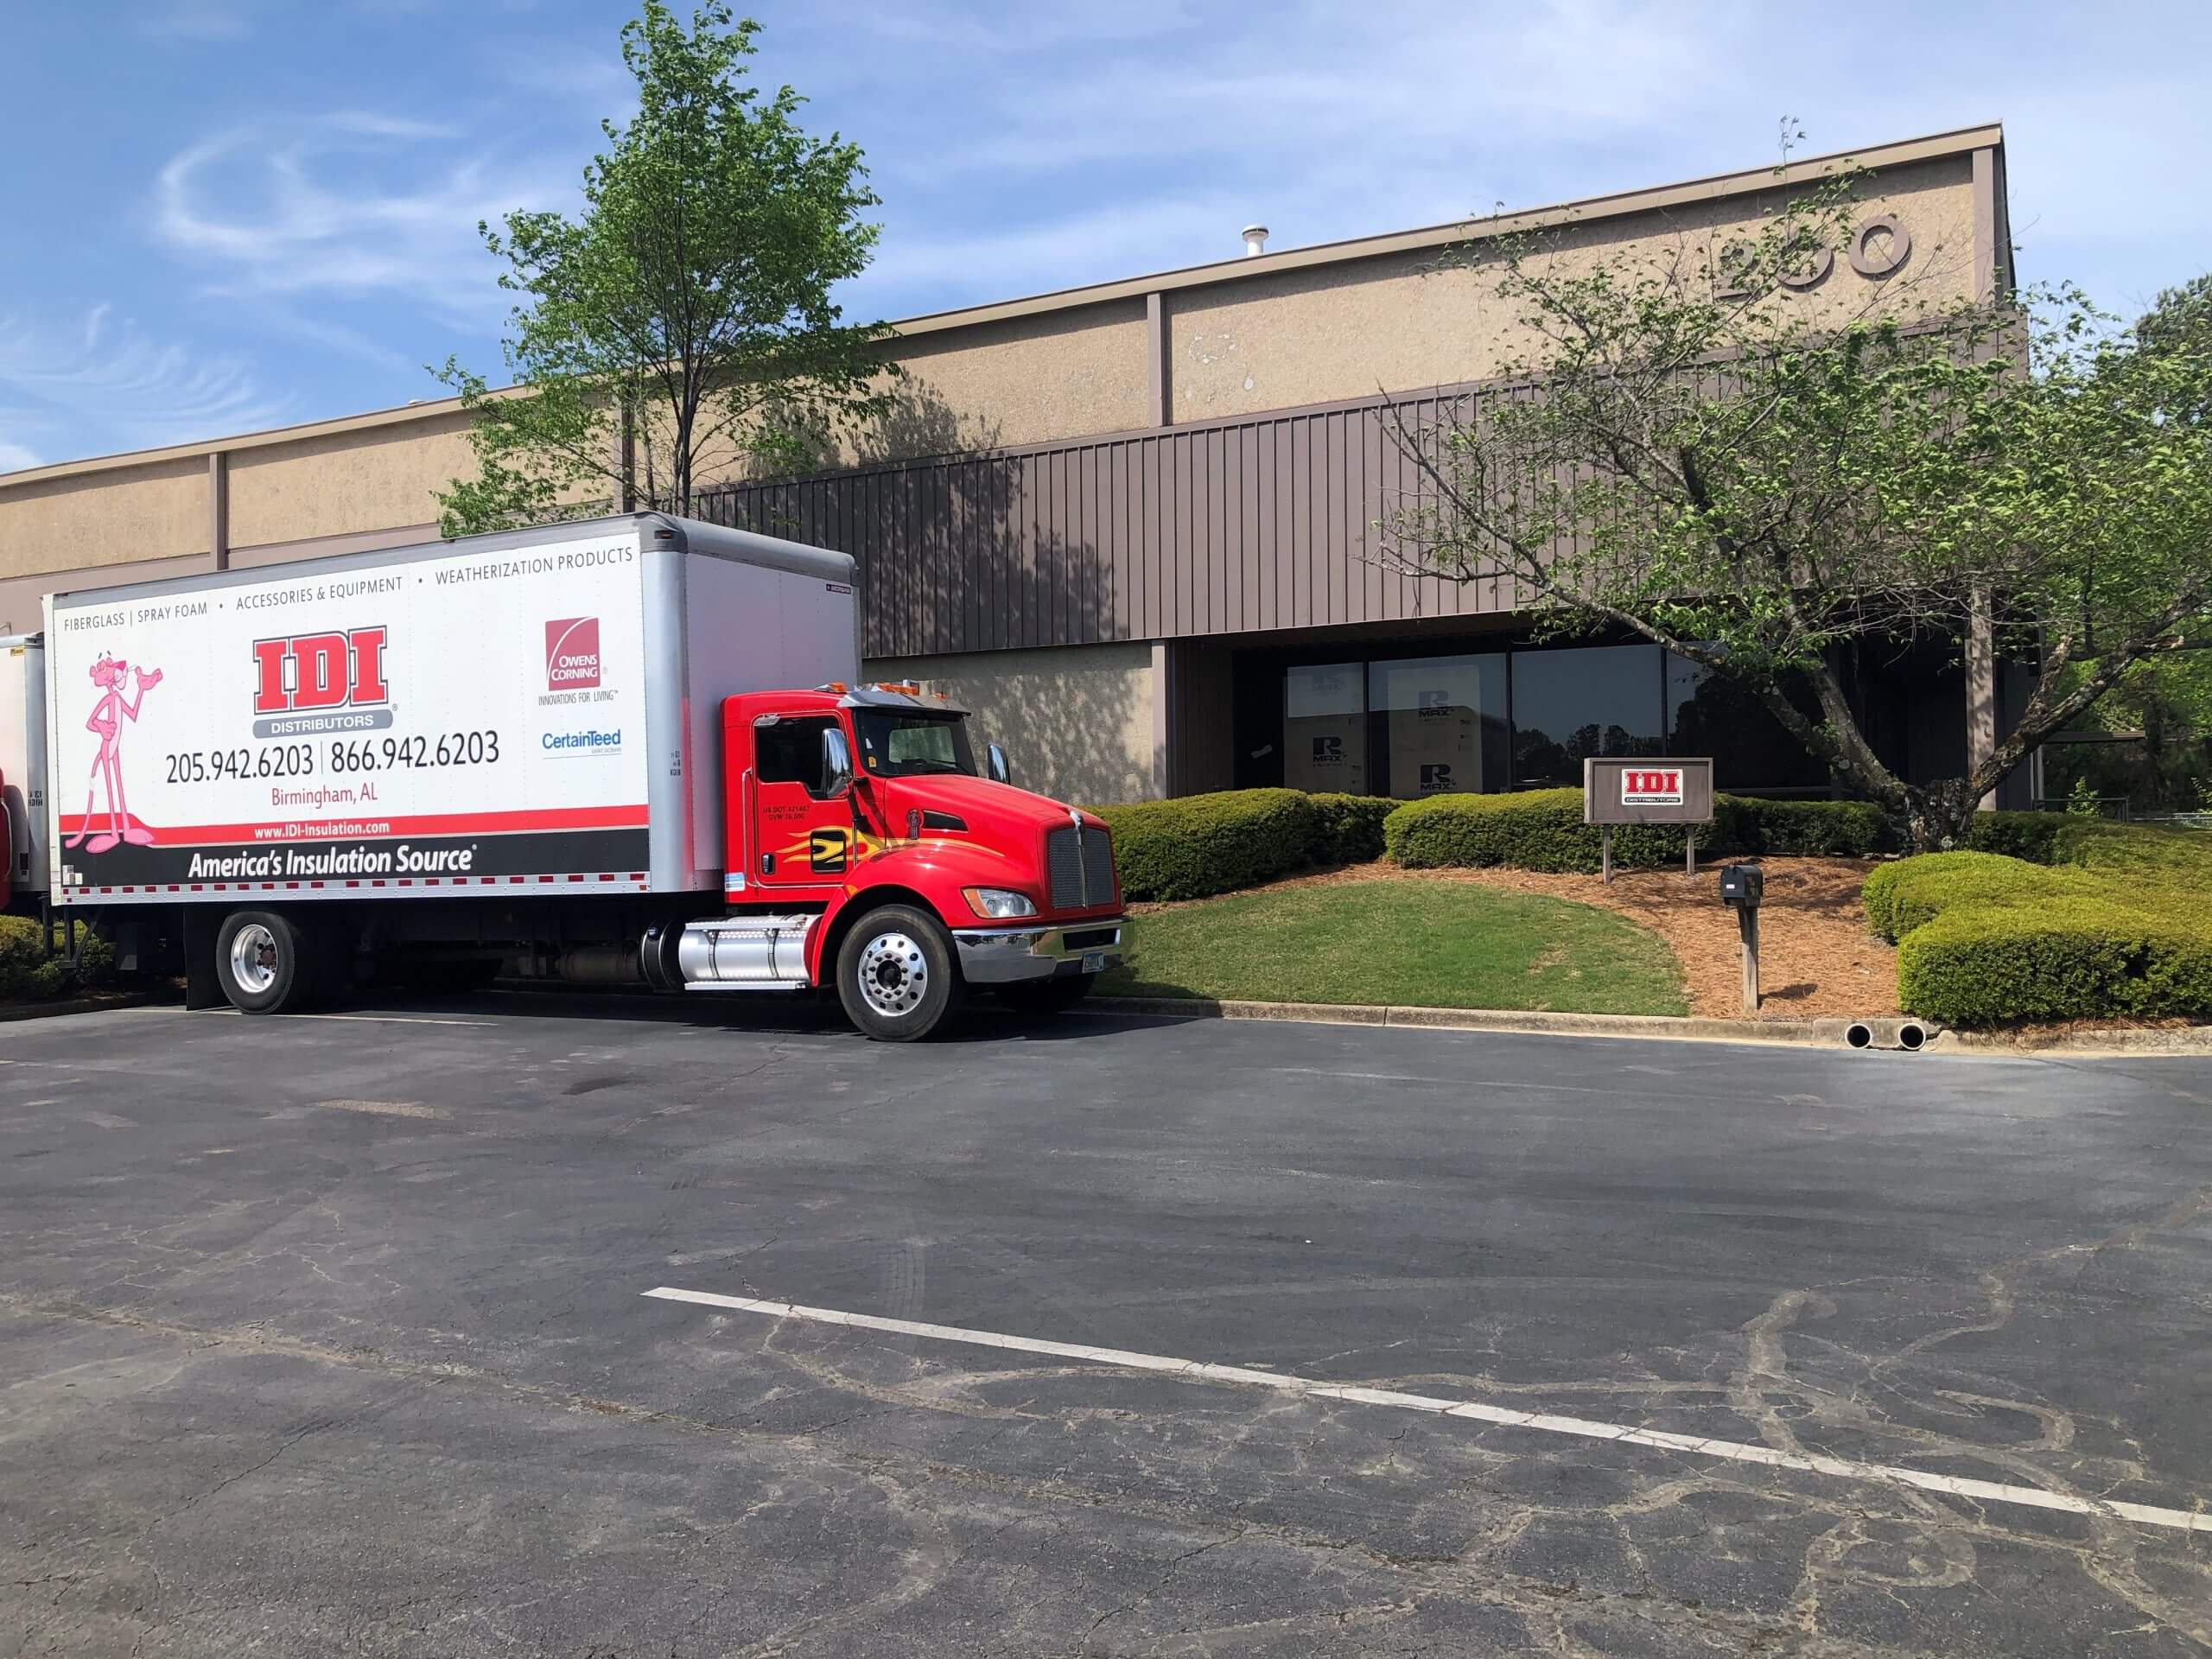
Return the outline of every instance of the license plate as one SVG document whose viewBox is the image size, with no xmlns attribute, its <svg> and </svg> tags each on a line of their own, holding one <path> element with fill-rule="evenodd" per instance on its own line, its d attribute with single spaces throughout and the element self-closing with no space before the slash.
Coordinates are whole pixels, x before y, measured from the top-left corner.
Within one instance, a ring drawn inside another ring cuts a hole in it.
<svg viewBox="0 0 2212 1659">
<path fill-rule="evenodd" d="M 1107 964 L 1103 951 L 1085 952 L 1082 959 L 1082 971 L 1086 974 L 1102 972 Z"/>
</svg>

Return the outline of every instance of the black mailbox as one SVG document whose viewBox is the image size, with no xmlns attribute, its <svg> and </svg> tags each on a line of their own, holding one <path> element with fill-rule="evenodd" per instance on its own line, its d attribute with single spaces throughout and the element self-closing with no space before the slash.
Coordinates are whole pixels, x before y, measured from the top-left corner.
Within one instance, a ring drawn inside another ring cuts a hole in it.
<svg viewBox="0 0 2212 1659">
<path fill-rule="evenodd" d="M 1725 906 L 1740 908 L 1756 908 L 1760 905 L 1763 893 L 1763 870 L 1756 864 L 1728 864 L 1720 871 L 1720 896 Z"/>
</svg>

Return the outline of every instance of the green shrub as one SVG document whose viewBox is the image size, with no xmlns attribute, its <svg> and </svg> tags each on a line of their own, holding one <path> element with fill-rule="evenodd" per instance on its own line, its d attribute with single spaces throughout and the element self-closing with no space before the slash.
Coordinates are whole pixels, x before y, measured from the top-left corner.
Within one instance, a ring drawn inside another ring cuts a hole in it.
<svg viewBox="0 0 2212 1659">
<path fill-rule="evenodd" d="M 1596 869 L 1599 860 L 1597 829 L 1582 823 L 1582 792 L 1568 787 L 1507 794 L 1458 794 L 1436 796 L 1400 806 L 1385 822 L 1386 848 L 1390 856 L 1406 868 L 1506 867 L 1551 872 Z M 1627 861 L 1617 841 L 1616 859 Z"/>
<path fill-rule="evenodd" d="M 1882 808 L 1870 802 L 1841 800 L 1780 800 L 1722 795 L 1716 799 L 1717 850 L 1778 856 L 1835 855 L 1865 857 L 1889 849 L 1894 844 L 1891 824 Z"/>
<path fill-rule="evenodd" d="M 2039 854 L 2048 864 L 1993 852 L 1963 850 L 1905 859 L 1870 876 L 1863 897 L 1870 928 L 1898 944 L 1899 1004 L 1910 1012 L 1959 1025 L 2114 1017 L 2212 1019 L 2212 837 L 2046 814 L 1982 814 L 1974 838 Z"/>
<path fill-rule="evenodd" d="M 1202 897 L 1257 885 L 1301 868 L 1307 862 L 1317 836 L 1316 814 L 1306 794 L 1288 789 L 1260 789 L 1173 798 L 1096 809 L 1114 833 L 1116 861 L 1125 898 L 1135 899 L 1179 899 Z"/>
<path fill-rule="evenodd" d="M 56 953 L 50 955 L 41 948 L 40 923 L 29 918 L 0 915 L 0 1001 L 51 1001 L 104 983 L 112 976 L 113 948 L 81 922 L 74 923 L 79 945 L 79 961 L 73 966 L 60 952 L 65 936 L 57 923 L 52 936 Z"/>
<path fill-rule="evenodd" d="M 2043 868 L 2001 855 L 1965 850 L 1921 855 L 1886 865 L 1872 873 L 1863 887 L 1862 902 L 1871 931 L 1893 944 L 1948 909 L 2024 906 L 2081 893 L 2083 886 L 2073 872 Z"/>
<path fill-rule="evenodd" d="M 1402 804 L 1393 798 L 1360 796 L 1341 793 L 1319 793 L 1308 798 L 1316 823 L 1309 855 L 1317 863 L 1364 863 L 1382 858 L 1385 851 L 1384 821 Z"/>
<path fill-rule="evenodd" d="M 2005 855 L 2032 863 L 2047 865 L 2073 862 L 2089 821 L 2062 812 L 2004 811 L 1976 812 L 1968 831 L 1966 845 L 1970 850 Z"/>
<path fill-rule="evenodd" d="M 1510 793 L 1436 796 L 1401 807 L 1386 820 L 1384 833 L 1389 854 L 1409 868 L 1500 866 L 1547 872 L 1596 872 L 1601 866 L 1600 830 L 1583 822 L 1583 793 L 1573 787 Z M 1866 802 L 1774 800 L 1725 795 L 1716 798 L 1713 820 L 1696 830 L 1700 856 L 1732 854 L 1783 855 L 1870 855 L 1887 844 L 1888 827 L 1880 809 Z M 1662 868 L 1681 862 L 1684 843 L 1681 829 L 1662 825 L 1624 825 L 1614 831 L 1614 861 L 1617 868 Z"/>
<path fill-rule="evenodd" d="M 2158 919 L 2095 894 L 2083 893 L 2022 906 L 1957 906 L 1906 932 L 1899 947 L 1899 1004 L 1911 1013 L 1961 1026 L 2103 1016 L 2212 1018 L 2212 933 L 2177 922 Z"/>
</svg>

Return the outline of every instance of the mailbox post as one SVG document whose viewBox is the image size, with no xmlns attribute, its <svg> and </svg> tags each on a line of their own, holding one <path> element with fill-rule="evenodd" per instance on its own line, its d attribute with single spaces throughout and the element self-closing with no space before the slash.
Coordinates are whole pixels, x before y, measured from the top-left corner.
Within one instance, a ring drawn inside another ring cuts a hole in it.
<svg viewBox="0 0 2212 1659">
<path fill-rule="evenodd" d="M 1738 863 L 1725 866 L 1721 871 L 1720 894 L 1723 903 L 1737 912 L 1742 954 L 1744 1007 L 1746 1013 L 1757 1013 L 1760 1006 L 1758 915 L 1763 895 L 1763 869 L 1756 863 Z"/>
<path fill-rule="evenodd" d="M 1625 823 L 1668 824 L 1685 827 L 1685 874 L 1695 875 L 1695 829 L 1713 817 L 1713 763 L 1710 758 L 1672 759 L 1591 758 L 1585 759 L 1585 823 L 1601 826 L 1601 872 L 1610 883 L 1613 825 Z"/>
</svg>

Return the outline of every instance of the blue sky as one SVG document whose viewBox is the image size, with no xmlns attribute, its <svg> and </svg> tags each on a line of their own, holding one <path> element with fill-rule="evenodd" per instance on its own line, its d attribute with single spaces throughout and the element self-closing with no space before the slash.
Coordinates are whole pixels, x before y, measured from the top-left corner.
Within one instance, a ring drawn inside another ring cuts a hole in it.
<svg viewBox="0 0 2212 1659">
<path fill-rule="evenodd" d="M 760 76 L 809 95 L 812 124 L 859 140 L 868 152 L 886 228 L 877 264 L 844 297 L 853 315 L 899 316 L 1234 255 L 1245 222 L 1266 220 L 1277 249 L 1767 163 L 1784 113 L 1819 153 L 1999 118 L 2006 122 L 2014 226 L 2027 279 L 2072 278 L 2120 310 L 2212 264 L 2212 7 L 2192 3 L 1792 6 L 1457 0 L 1280 4 L 1128 0 L 1108 5 L 760 0 Z M 601 115 L 622 115 L 629 86 L 616 49 L 626 0 L 25 0 L 8 9 L 0 90 L 0 470 L 343 414 L 441 394 L 423 366 L 454 353 L 496 378 L 504 305 L 474 223 L 518 206 L 570 207 Z"/>
</svg>

